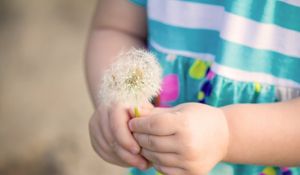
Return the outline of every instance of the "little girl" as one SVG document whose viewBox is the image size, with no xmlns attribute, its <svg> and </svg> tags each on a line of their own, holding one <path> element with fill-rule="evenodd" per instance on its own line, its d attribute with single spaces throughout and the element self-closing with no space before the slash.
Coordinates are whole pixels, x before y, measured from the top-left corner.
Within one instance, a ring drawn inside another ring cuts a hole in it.
<svg viewBox="0 0 300 175">
<path fill-rule="evenodd" d="M 132 0 L 128 2 L 124 0 L 99 0 L 87 49 L 86 63 L 87 79 L 95 107 L 95 111 L 90 121 L 90 132 L 92 144 L 96 152 L 105 160 L 116 165 L 138 167 L 131 170 L 131 175 L 158 175 L 157 170 L 167 175 L 300 175 L 300 137 L 300 12 L 300 0 L 151 0 Z M 164 71 L 162 90 L 155 103 L 161 108 L 144 107 L 141 118 L 130 119 L 127 107 L 121 104 L 115 104 L 113 109 L 106 107 L 97 101 L 98 83 L 105 69 L 111 64 L 118 53 L 132 47 L 141 48 L 146 46 L 150 51 L 155 54 Z"/>
</svg>

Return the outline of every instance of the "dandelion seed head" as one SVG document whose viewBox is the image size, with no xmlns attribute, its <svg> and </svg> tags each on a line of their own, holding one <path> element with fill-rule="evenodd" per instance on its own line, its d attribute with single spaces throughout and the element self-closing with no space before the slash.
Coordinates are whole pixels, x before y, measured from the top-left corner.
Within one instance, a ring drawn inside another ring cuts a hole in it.
<svg viewBox="0 0 300 175">
<path fill-rule="evenodd" d="M 112 64 L 110 68 L 106 71 L 101 83 L 100 92 L 100 102 L 104 104 L 110 104 L 113 102 L 118 102 L 132 106 L 137 106 L 140 104 L 151 101 L 160 91 L 161 77 L 162 72 L 161 68 L 153 55 L 147 51 L 135 49 L 132 49 L 127 52 L 122 53 L 118 56 L 116 62 Z"/>
</svg>

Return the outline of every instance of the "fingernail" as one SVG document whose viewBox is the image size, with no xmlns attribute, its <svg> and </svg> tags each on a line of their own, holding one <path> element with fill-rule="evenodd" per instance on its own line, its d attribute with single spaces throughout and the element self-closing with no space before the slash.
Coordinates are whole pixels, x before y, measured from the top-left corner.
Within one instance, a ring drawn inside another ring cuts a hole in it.
<svg viewBox="0 0 300 175">
<path fill-rule="evenodd" d="M 133 122 L 129 121 L 129 128 L 132 132 L 132 123 Z"/>
<path fill-rule="evenodd" d="M 140 153 L 139 152 L 139 148 L 135 147 L 134 146 L 131 150 L 131 153 L 136 154 Z"/>
</svg>

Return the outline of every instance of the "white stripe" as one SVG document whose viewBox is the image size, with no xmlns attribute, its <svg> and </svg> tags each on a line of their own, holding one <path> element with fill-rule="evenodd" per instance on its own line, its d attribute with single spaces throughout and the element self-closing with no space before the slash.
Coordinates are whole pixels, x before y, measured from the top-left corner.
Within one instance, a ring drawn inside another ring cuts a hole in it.
<svg viewBox="0 0 300 175">
<path fill-rule="evenodd" d="M 264 73 L 260 73 L 248 72 L 232 68 L 226 66 L 220 65 L 216 63 L 213 63 L 211 67 L 211 70 L 217 74 L 230 79 L 238 81 L 249 82 L 256 82 L 264 84 L 270 84 L 285 87 L 296 88 L 300 88 L 300 84 L 294 81 L 286 79 L 276 77 L 269 74 Z"/>
<path fill-rule="evenodd" d="M 196 3 L 173 0 L 148 0 L 147 11 L 148 9 L 148 18 L 159 21 L 170 25 L 174 25 L 179 27 L 192 28 L 201 28 L 214 30 L 218 30 L 220 27 L 222 16 L 224 12 L 224 7 Z"/>
<path fill-rule="evenodd" d="M 163 53 L 170 54 L 174 54 L 183 56 L 191 58 L 204 60 L 207 61 L 213 61 L 215 58 L 215 56 L 211 54 L 203 53 L 193 52 L 181 50 L 177 50 L 166 48 L 161 46 L 157 43 L 151 40 L 150 43 L 151 46 L 157 50 Z"/>
<path fill-rule="evenodd" d="M 224 22 L 223 28 L 221 32 L 221 38 L 225 38 L 223 39 L 234 42 L 258 49 L 270 50 L 282 53 L 288 55 L 296 57 L 300 57 L 300 33 L 298 32 L 283 28 L 279 26 L 276 26 L 272 24 L 264 24 L 242 17 L 233 14 L 227 13 L 224 18 L 225 24 Z"/>
<path fill-rule="evenodd" d="M 288 4 L 300 7 L 300 0 L 279 0 L 281 1 Z"/>
<path fill-rule="evenodd" d="M 300 84 L 294 81 L 286 79 L 276 77 L 269 74 L 263 73 L 248 72 L 233 68 L 228 67 L 226 66 L 220 65 L 214 62 L 211 67 L 212 70 L 217 74 L 230 79 L 238 81 L 249 82 L 256 82 L 264 84 L 269 84 L 281 86 L 283 87 L 300 88 Z M 198 59 L 206 61 L 214 61 L 215 57 L 215 56 L 211 54 L 201 53 L 192 52 L 180 50 L 176 50 L 165 48 L 162 46 L 153 41 L 150 41 L 150 45 L 155 49 L 160 52 L 168 54 L 172 54 L 184 56 L 193 59 Z"/>
<path fill-rule="evenodd" d="M 169 25 L 195 29 L 207 29 L 220 31 L 220 36 L 226 40 L 234 42 L 258 49 L 270 50 L 294 57 L 300 57 L 300 32 L 295 31 L 271 24 L 260 23 L 240 16 L 225 12 L 223 7 L 213 5 L 209 5 L 175 0 L 148 0 L 148 16 L 149 18 Z M 296 1 L 300 3 L 300 0 L 294 0 Z"/>
</svg>

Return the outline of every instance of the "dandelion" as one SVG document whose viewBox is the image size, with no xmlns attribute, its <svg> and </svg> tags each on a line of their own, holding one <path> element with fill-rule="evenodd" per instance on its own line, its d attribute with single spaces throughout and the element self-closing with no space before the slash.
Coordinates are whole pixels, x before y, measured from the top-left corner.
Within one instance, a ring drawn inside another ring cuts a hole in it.
<svg viewBox="0 0 300 175">
<path fill-rule="evenodd" d="M 139 116 L 138 112 L 137 107 L 141 104 L 151 101 L 160 91 L 161 77 L 162 72 L 161 68 L 153 55 L 147 51 L 135 49 L 132 49 L 125 53 L 121 53 L 117 58 L 116 62 L 111 65 L 111 66 L 105 73 L 102 80 L 100 90 L 100 103 L 110 105 L 114 102 L 122 103 L 134 108 L 136 115 Z"/>
</svg>

